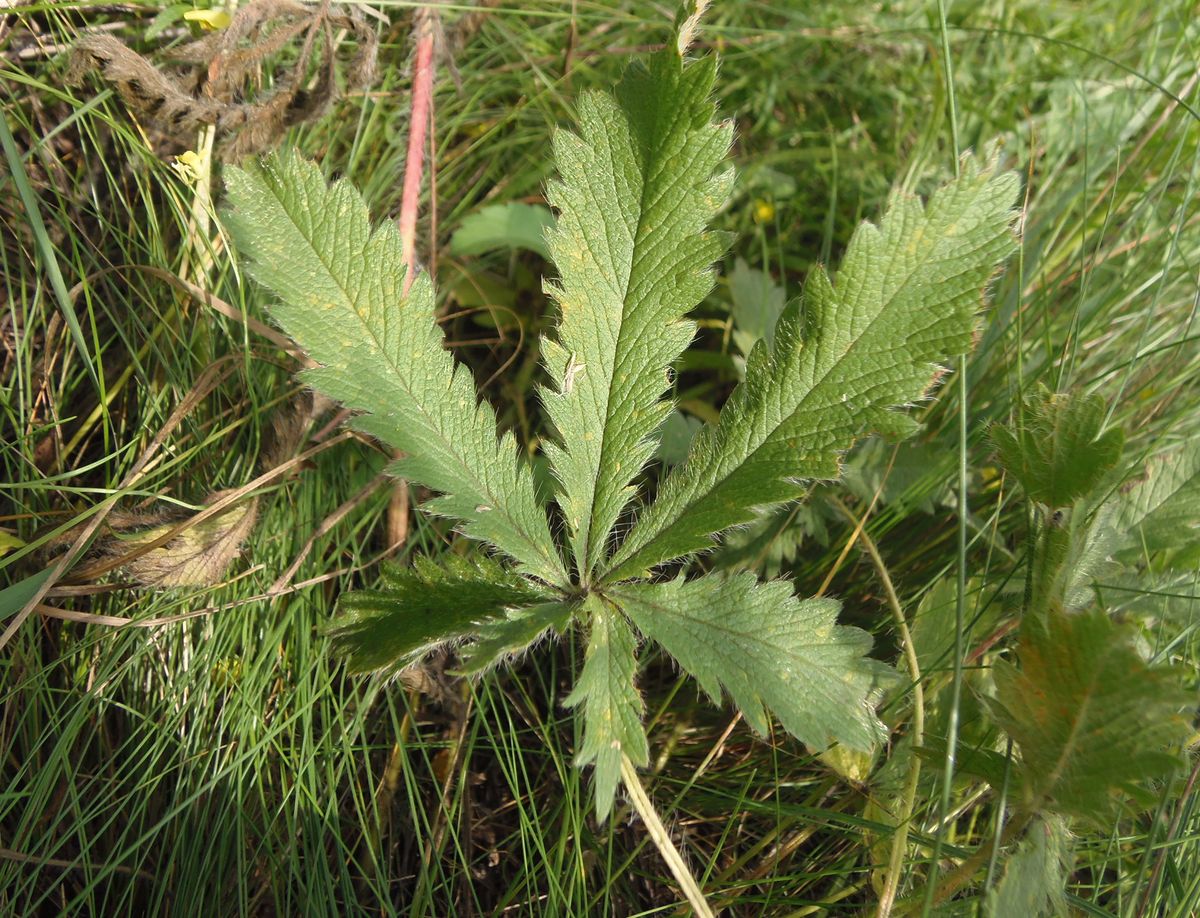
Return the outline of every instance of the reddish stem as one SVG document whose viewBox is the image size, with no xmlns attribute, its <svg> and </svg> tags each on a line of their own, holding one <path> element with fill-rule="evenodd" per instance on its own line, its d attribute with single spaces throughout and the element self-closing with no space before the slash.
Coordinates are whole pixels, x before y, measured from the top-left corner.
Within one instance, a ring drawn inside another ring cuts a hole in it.
<svg viewBox="0 0 1200 918">
<path fill-rule="evenodd" d="M 416 36 L 416 49 L 412 88 L 410 127 L 400 213 L 398 219 L 404 261 L 407 271 L 404 283 L 404 293 L 408 292 L 415 275 L 414 255 L 416 226 L 423 176 L 424 159 L 427 131 L 430 120 L 434 69 L 434 13 L 428 8 L 417 9 L 414 18 L 414 32 Z"/>
<path fill-rule="evenodd" d="M 406 270 L 402 294 L 407 295 L 416 275 L 415 253 L 415 239 L 422 184 L 427 132 L 430 123 L 434 69 L 434 40 L 436 29 L 435 13 L 428 7 L 419 9 L 414 13 L 413 32 L 416 38 L 416 46 L 412 87 L 410 125 L 400 212 L 397 220 L 402 244 L 402 255 Z M 410 507 L 407 481 L 396 481 L 387 512 L 388 545 L 395 548 L 403 545 L 407 538 Z"/>
</svg>

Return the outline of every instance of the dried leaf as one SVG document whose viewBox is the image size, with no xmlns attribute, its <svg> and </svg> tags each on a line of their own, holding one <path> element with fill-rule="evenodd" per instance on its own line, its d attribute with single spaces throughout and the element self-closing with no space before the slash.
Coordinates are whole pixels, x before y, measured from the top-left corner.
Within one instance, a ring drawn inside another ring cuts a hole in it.
<svg viewBox="0 0 1200 918">
<path fill-rule="evenodd" d="M 211 586 L 219 582 L 240 552 L 241 544 L 253 530 L 257 517 L 257 498 L 234 506 L 227 512 L 184 529 L 168 542 L 132 559 L 121 567 L 121 571 L 140 585 L 155 588 L 178 588 Z M 114 515 L 110 516 L 110 533 L 99 544 L 97 552 L 118 559 L 155 540 L 179 525 L 179 521 L 164 521 L 163 516 Z M 217 491 L 205 503 L 212 503 L 227 495 L 229 491 Z M 138 527 L 136 532 L 121 532 L 121 530 Z M 155 525 L 145 527 L 151 520 Z"/>
<path fill-rule="evenodd" d="M 354 5 L 332 9 L 329 0 L 310 7 L 287 0 L 255 0 L 238 9 L 228 26 L 170 52 L 172 61 L 192 66 L 178 75 L 161 69 L 108 34 L 88 34 L 79 40 L 72 51 L 67 74 L 67 84 L 78 85 L 88 71 L 96 71 L 114 87 L 129 107 L 172 137 L 212 124 L 223 137 L 222 151 L 233 158 L 270 148 L 289 127 L 322 116 L 337 97 L 335 30 L 345 30 L 357 43 L 357 49 L 346 69 L 345 80 L 350 90 L 365 88 L 374 76 L 378 46 L 378 37 Z M 298 38 L 302 44 L 293 64 L 275 72 L 272 90 L 250 102 L 244 101 L 249 81 L 260 77 L 260 64 Z"/>
</svg>

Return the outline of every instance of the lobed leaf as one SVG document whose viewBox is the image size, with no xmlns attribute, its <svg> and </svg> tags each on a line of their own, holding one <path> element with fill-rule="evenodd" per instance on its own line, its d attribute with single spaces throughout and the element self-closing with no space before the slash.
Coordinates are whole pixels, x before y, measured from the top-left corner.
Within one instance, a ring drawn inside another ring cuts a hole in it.
<svg viewBox="0 0 1200 918">
<path fill-rule="evenodd" d="M 997 886 L 987 892 L 982 913 L 988 918 L 1009 918 L 1016 915 L 1025 918 L 1053 918 L 1070 915 L 1065 893 L 1070 875 L 1072 837 L 1064 821 L 1051 816 L 1037 821 L 1028 829 L 1016 851 L 1008 861 L 1003 877 Z"/>
<path fill-rule="evenodd" d="M 544 359 L 555 389 L 542 389 L 542 399 L 559 439 L 545 448 L 560 484 L 560 498 L 579 572 L 585 580 L 603 555 L 612 526 L 634 493 L 630 483 L 655 453 L 655 434 L 671 409 L 661 398 L 668 385 L 668 369 L 692 340 L 695 325 L 683 319 L 711 287 L 710 265 L 725 246 L 722 238 L 704 228 L 729 191 L 731 173 L 715 174 L 731 142 L 731 126 L 711 124 L 714 108 L 709 98 L 716 70 L 711 59 L 686 64 L 670 49 L 655 56 L 648 67 L 632 64 L 612 95 L 590 92 L 580 99 L 579 134 L 559 131 L 553 141 L 560 178 L 549 185 L 548 198 L 560 215 L 549 237 L 550 250 L 561 277 L 547 288 L 562 310 L 557 341 L 543 342 Z"/>
<path fill-rule="evenodd" d="M 831 599 L 797 599 L 786 581 L 759 583 L 751 573 L 726 578 L 712 575 L 689 581 L 679 579 L 662 583 L 625 583 L 613 588 L 609 594 L 644 634 L 661 644 L 717 703 L 724 688 L 760 735 L 768 732 L 767 710 L 777 715 L 784 728 L 816 751 L 838 742 L 858 751 L 869 751 L 885 734 L 873 711 L 872 694 L 894 673 L 886 666 L 865 656 L 873 640 L 865 631 L 835 624 L 840 603 Z"/>
<path fill-rule="evenodd" d="M 1046 615 L 1025 617 L 1018 652 L 1020 669 L 1001 662 L 993 669 L 997 694 L 993 708 L 996 718 L 1018 746 L 1021 756 L 1019 775 L 1026 808 L 1043 808 L 1104 824 L 1124 794 L 1144 803 L 1144 783 L 1167 777 L 1182 766 L 1182 756 L 1167 750 L 1185 743 L 1196 698 L 1181 688 L 1177 674 L 1166 667 L 1150 667 L 1137 652 L 1130 632 L 1099 611 L 1070 614 L 1052 610 Z"/>
<path fill-rule="evenodd" d="M 593 593 L 585 602 L 585 609 L 590 613 L 591 631 L 584 666 L 577 683 L 565 703 L 569 707 L 583 706 L 584 734 L 582 744 L 575 761 L 578 766 L 595 764 L 597 818 L 604 822 L 610 812 L 621 770 L 622 755 L 627 755 L 635 765 L 645 766 L 649 759 L 649 750 L 641 719 L 645 707 L 634 682 L 637 667 L 636 640 L 633 631 L 617 609 Z"/>
<path fill-rule="evenodd" d="M 457 256 L 476 255 L 499 249 L 529 250 L 548 260 L 550 256 L 545 237 L 547 230 L 553 227 L 555 220 L 549 210 L 543 206 L 511 202 L 503 204 L 488 205 L 465 217 L 450 239 L 450 254 Z"/>
<path fill-rule="evenodd" d="M 1019 425 L 995 425 L 990 433 L 1003 465 L 1021 484 L 1030 498 L 1052 508 L 1067 508 L 1092 491 L 1119 461 L 1124 443 L 1124 435 L 1118 427 L 1103 431 L 1106 411 L 1103 398 L 1096 394 L 1055 394 L 1039 384 L 1037 393 L 1025 401 L 1024 417 Z"/>
<path fill-rule="evenodd" d="M 494 619 L 483 622 L 477 631 L 473 642 L 458 651 L 461 662 L 459 670 L 464 675 L 476 674 L 499 661 L 527 650 L 548 632 L 564 633 L 569 624 L 576 606 L 562 602 L 545 602 L 531 607 L 511 610 L 503 619 Z"/>
<path fill-rule="evenodd" d="M 759 340 L 766 340 L 768 348 L 773 346 L 775 326 L 784 309 L 786 301 L 784 289 L 775 283 L 769 274 L 764 271 L 750 268 L 742 258 L 738 258 L 729 277 L 733 326 L 732 339 L 743 355 L 748 355 Z"/>
<path fill-rule="evenodd" d="M 922 398 L 938 375 L 937 363 L 969 349 L 983 288 L 1001 260 L 1013 250 L 1013 206 L 1018 188 L 1018 178 L 966 159 L 962 177 L 937 191 L 924 209 L 916 199 L 896 198 L 878 227 L 864 223 L 853 235 L 835 288 L 823 270 L 810 275 L 801 303 L 789 304 L 776 325 L 773 349 L 757 344 L 747 362 L 746 377 L 730 397 L 717 423 L 699 432 L 687 461 L 665 478 L 656 501 L 643 513 L 608 565 L 605 580 L 623 579 L 711 545 L 716 533 L 756 518 L 755 508 L 794 499 L 802 493 L 801 480 L 837 478 L 842 454 L 858 436 L 871 431 L 899 435 L 912 430 L 913 422 L 893 410 Z"/>
<path fill-rule="evenodd" d="M 381 588 L 343 593 L 338 602 L 338 614 L 329 629 L 336 649 L 346 656 L 351 672 L 398 671 L 416 662 L 440 645 L 492 633 L 492 629 L 510 619 L 508 609 L 540 603 L 547 598 L 547 592 L 530 580 L 503 569 L 498 562 L 481 554 L 468 558 L 448 553 L 437 560 L 417 556 L 410 567 L 385 565 Z"/>
<path fill-rule="evenodd" d="M 1125 537 L 1123 556 L 1136 559 L 1148 553 L 1177 550 L 1195 546 L 1200 540 L 1200 444 L 1189 442 L 1152 462 L 1147 470 L 1146 476 L 1120 497 L 1115 525 Z M 1196 565 L 1190 564 L 1188 568 L 1194 570 Z"/>
<path fill-rule="evenodd" d="M 402 293 L 405 270 L 398 231 L 388 222 L 372 230 L 364 201 L 345 180 L 328 185 L 315 165 L 287 152 L 266 158 L 260 166 L 226 171 L 227 191 L 233 208 L 224 217 L 252 276 L 280 297 L 270 313 L 320 366 L 302 375 L 318 390 L 365 414 L 354 419 L 353 426 L 408 454 L 393 467 L 396 473 L 443 494 L 424 505 L 428 511 L 464 520 L 464 534 L 487 541 L 514 557 L 528 573 L 557 584 L 567 580 L 528 469 L 521 465 L 511 433 L 498 440 L 494 410 L 478 400 L 471 374 L 455 363 L 436 324 L 432 286 L 426 274 L 417 278 L 407 296 Z"/>
</svg>

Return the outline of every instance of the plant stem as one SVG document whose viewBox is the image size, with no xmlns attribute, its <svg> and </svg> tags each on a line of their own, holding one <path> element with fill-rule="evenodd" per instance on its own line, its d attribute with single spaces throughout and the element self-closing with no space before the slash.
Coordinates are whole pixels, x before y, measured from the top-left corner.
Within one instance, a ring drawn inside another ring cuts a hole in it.
<svg viewBox="0 0 1200 918">
<path fill-rule="evenodd" d="M 991 845 L 985 843 L 981 845 L 975 853 L 941 881 L 933 892 L 932 899 L 934 905 L 939 905 L 949 899 L 972 881 L 981 868 L 988 862 L 992 854 Z M 1004 847 L 1018 838 L 1028 827 L 1032 819 L 1031 810 L 1022 810 L 1004 829 L 1000 837 L 999 847 Z"/>
<path fill-rule="evenodd" d="M 427 130 L 431 117 L 431 105 L 434 70 L 433 59 L 436 13 L 427 6 L 414 11 L 413 28 L 416 44 L 412 89 L 409 133 L 400 212 L 397 221 L 400 234 L 405 272 L 402 291 L 406 296 L 416 275 L 415 250 L 415 235 L 422 183 Z M 407 541 L 410 505 L 407 481 L 397 481 L 394 486 L 387 513 L 388 545 L 399 547 Z"/>
<path fill-rule="evenodd" d="M 956 757 L 963 676 L 965 610 L 967 575 L 967 532 L 969 508 L 968 447 L 968 406 L 969 392 L 966 357 L 961 355 L 957 360 L 958 416 L 958 473 L 957 478 L 958 506 L 955 623 L 953 677 L 946 731 L 946 750 L 943 766 L 940 799 L 940 812 L 943 819 L 950 813 Z M 961 154 L 953 63 L 948 35 L 945 0 L 937 0 L 940 43 L 953 155 L 954 175 L 958 178 L 961 168 Z M 922 915 L 929 915 L 934 904 L 933 892 L 939 869 L 939 863 L 949 822 L 943 821 L 936 836 L 930 861 L 927 891 L 922 910 Z"/>
<path fill-rule="evenodd" d="M 884 590 L 900 638 L 913 685 L 913 715 L 910 739 L 913 746 L 920 746 L 923 742 L 925 714 L 924 694 L 919 664 L 914 642 L 887 567 L 882 558 L 875 543 L 865 530 L 865 521 L 860 522 L 849 508 L 839 499 L 831 496 L 830 500 L 857 528 L 858 537 L 871 559 Z M 884 890 L 880 898 L 877 911 L 878 918 L 887 918 L 891 913 L 898 891 L 921 772 L 921 758 L 913 752 L 892 842 Z"/>
<path fill-rule="evenodd" d="M 642 784 L 632 761 L 623 752 L 621 767 L 622 777 L 632 802 L 647 828 L 651 838 L 695 913 L 699 918 L 714 918 L 714 913 L 660 819 Z"/>
<path fill-rule="evenodd" d="M 428 125 L 430 120 L 434 70 L 433 57 L 436 12 L 427 7 L 421 7 L 414 12 L 413 28 L 416 44 L 412 89 L 409 133 L 400 212 L 397 221 L 402 243 L 402 252 L 406 270 L 403 290 L 406 295 L 415 276 L 415 236 L 423 174 L 425 147 Z"/>
</svg>

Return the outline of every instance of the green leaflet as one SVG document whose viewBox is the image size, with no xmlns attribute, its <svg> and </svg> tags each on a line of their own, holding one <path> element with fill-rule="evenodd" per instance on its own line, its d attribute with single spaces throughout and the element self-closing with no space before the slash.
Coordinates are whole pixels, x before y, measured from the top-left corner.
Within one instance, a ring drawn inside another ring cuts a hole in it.
<svg viewBox="0 0 1200 918">
<path fill-rule="evenodd" d="M 728 279 L 731 296 L 731 315 L 734 325 L 732 336 L 734 342 L 743 355 L 749 355 L 757 341 L 766 340 L 768 348 L 773 346 L 775 326 L 786 304 L 784 289 L 773 282 L 771 276 L 763 271 L 750 268 L 743 258 L 738 258 Z"/>
<path fill-rule="evenodd" d="M 394 565 L 384 566 L 382 588 L 345 593 L 339 600 L 338 615 L 328 630 L 338 651 L 347 657 L 350 671 L 402 670 L 441 644 L 491 633 L 491 629 L 509 619 L 506 609 L 542 602 L 549 594 L 527 578 L 503 570 L 499 563 L 480 553 L 471 559 L 448 553 L 436 561 L 417 555 L 411 568 Z"/>
<path fill-rule="evenodd" d="M 686 65 L 670 49 L 654 56 L 649 67 L 634 63 L 617 86 L 616 97 L 590 91 L 581 98 L 579 134 L 558 131 L 553 144 L 560 178 L 549 185 L 548 199 L 560 211 L 556 227 L 549 235 L 550 250 L 561 277 L 547 287 L 563 313 L 556 342 L 543 342 L 545 362 L 554 387 L 541 390 L 544 406 L 558 433 L 558 443 L 545 447 L 560 485 L 560 498 L 580 575 L 586 582 L 604 553 L 613 523 L 634 494 L 630 484 L 655 452 L 654 436 L 671 408 L 661 397 L 668 384 L 668 368 L 690 343 L 695 326 L 683 319 L 711 287 L 710 265 L 723 249 L 724 240 L 704 228 L 730 189 L 731 172 L 715 173 L 731 142 L 731 125 L 712 125 L 714 107 L 709 98 L 716 68 L 711 58 Z"/>
<path fill-rule="evenodd" d="M 982 290 L 998 264 L 1014 247 L 1012 224 L 1019 179 L 967 158 L 961 178 L 936 191 L 925 208 L 914 198 L 897 198 L 878 227 L 862 224 L 851 240 L 835 288 L 821 269 L 810 274 L 801 305 L 793 302 L 778 320 L 773 350 L 760 343 L 748 358 L 746 377 L 730 397 L 717 424 L 699 432 L 687 461 L 665 479 L 655 503 L 644 512 L 609 564 L 605 580 L 630 578 L 656 565 L 710 546 L 715 533 L 755 518 L 754 507 L 791 500 L 802 492 L 797 480 L 838 477 L 841 454 L 865 431 L 899 434 L 912 429 L 913 421 L 891 409 L 922 399 L 937 375 L 937 363 L 969 349 Z"/>
<path fill-rule="evenodd" d="M 1010 918 L 1015 915 L 1024 918 L 1046 918 L 1070 915 L 1065 893 L 1070 873 L 1072 837 L 1063 820 L 1052 816 L 1036 821 L 1027 831 L 1016 852 L 1009 860 L 1003 878 L 996 887 L 987 892 L 983 913 L 989 918 Z"/>
<path fill-rule="evenodd" d="M 1120 459 L 1125 437 L 1118 427 L 1103 431 L 1106 410 L 1103 398 L 1098 395 L 1056 394 L 1039 385 L 1037 392 L 1025 401 L 1023 422 L 1018 425 L 995 425 L 990 432 L 1005 468 L 1016 477 L 1030 498 L 1052 508 L 1066 508 L 1093 490 Z"/>
<path fill-rule="evenodd" d="M 997 692 L 993 708 L 996 718 L 1018 746 L 1021 759 L 1018 771 L 1025 809 L 1048 808 L 1052 811 L 1105 824 L 1123 793 L 1147 804 L 1144 781 L 1167 777 L 1182 766 L 1182 756 L 1166 749 L 1181 746 L 1188 738 L 1195 696 L 1181 688 L 1178 674 L 1165 667 L 1149 667 L 1137 652 L 1131 631 L 1116 624 L 1102 611 L 1069 614 L 1052 610 L 1045 616 L 1025 617 L 1018 652 L 1020 669 L 1001 662 L 993 669 Z"/>
<path fill-rule="evenodd" d="M 645 766 L 649 759 L 647 739 L 641 722 L 644 706 L 634 681 L 637 667 L 635 635 L 621 613 L 593 593 L 585 602 L 585 609 L 590 613 L 591 630 L 584 667 L 573 690 L 565 702 L 568 707 L 583 706 L 584 737 L 575 762 L 580 766 L 594 763 L 598 819 L 604 821 L 610 811 L 620 775 L 622 754 L 628 755 L 634 765 Z"/>
<path fill-rule="evenodd" d="M 1200 443 L 1192 441 L 1150 462 L 1144 478 L 1119 497 L 1116 527 L 1123 534 L 1122 557 L 1135 560 L 1152 553 L 1179 550 L 1195 546 L 1200 540 Z M 1185 564 L 1184 569 L 1195 570 L 1196 564 Z"/>
<path fill-rule="evenodd" d="M 345 180 L 327 185 L 317 166 L 287 152 L 266 158 L 261 167 L 226 170 L 227 192 L 233 207 L 224 218 L 253 276 L 281 298 L 269 311 L 320 367 L 303 375 L 314 387 L 364 414 L 353 425 L 408 454 L 394 465 L 396 473 L 442 493 L 424 506 L 429 511 L 463 520 L 466 535 L 489 542 L 518 560 L 528 573 L 554 583 L 567 581 L 528 469 L 521 466 L 514 439 L 509 433 L 498 441 L 494 411 L 477 398 L 471 374 L 456 365 L 435 322 L 433 292 L 428 276 L 419 276 L 407 296 L 401 295 L 404 273 L 399 234 L 390 222 L 372 230 L 364 201 Z"/>
<path fill-rule="evenodd" d="M 575 609 L 573 605 L 561 602 L 546 602 L 535 606 L 512 610 L 505 618 L 489 620 L 478 629 L 475 641 L 460 650 L 459 654 L 462 664 L 458 671 L 465 675 L 476 674 L 506 657 L 526 651 L 543 635 L 549 632 L 563 633 L 568 627 Z"/>
<path fill-rule="evenodd" d="M 816 751 L 838 742 L 859 751 L 869 751 L 883 736 L 883 728 L 873 712 L 872 694 L 894 674 L 887 666 L 866 657 L 873 639 L 864 631 L 835 624 L 840 604 L 832 599 L 797 599 L 786 581 L 759 583 L 751 573 L 726 578 L 713 575 L 690 581 L 621 584 L 609 594 L 644 634 L 661 644 L 716 702 L 724 686 L 749 722 L 761 735 L 767 732 L 766 708 L 775 713 L 786 729 Z"/>
<path fill-rule="evenodd" d="M 457 256 L 476 255 L 499 249 L 530 250 L 549 260 L 549 252 L 545 239 L 547 230 L 553 227 L 555 220 L 549 210 L 543 206 L 512 202 L 486 206 L 464 218 L 450 240 L 450 253 Z"/>
</svg>

